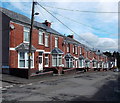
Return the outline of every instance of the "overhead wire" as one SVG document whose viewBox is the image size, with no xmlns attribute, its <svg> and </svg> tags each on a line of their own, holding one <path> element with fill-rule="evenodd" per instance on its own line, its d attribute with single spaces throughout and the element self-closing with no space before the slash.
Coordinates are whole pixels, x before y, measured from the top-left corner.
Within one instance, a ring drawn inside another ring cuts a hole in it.
<svg viewBox="0 0 120 103">
<path fill-rule="evenodd" d="M 91 43 L 87 41 L 78 34 L 65 24 L 55 16 L 49 11 L 39 3 L 37 1 L 37 4 L 41 7 L 52 16 L 63 25 L 73 33 L 77 35 L 78 36 L 87 43 L 94 48 L 94 47 Z"/>
<path fill-rule="evenodd" d="M 88 27 L 92 29 L 97 30 L 101 32 L 102 32 L 112 35 L 112 33 L 102 30 L 98 28 L 96 28 L 92 26 L 90 26 L 86 24 L 80 22 L 70 18 L 62 15 L 58 13 L 51 11 L 51 12 L 60 16 L 67 19 L 68 20 L 70 20 L 78 24 Z"/>
<path fill-rule="evenodd" d="M 85 10 L 87 11 L 76 10 L 64 8 L 54 7 L 46 5 L 43 5 L 48 8 L 53 8 L 61 10 L 71 11 L 74 12 L 72 11 L 76 12 L 87 13 L 113 13 L 111 14 L 115 13 L 113 14 L 118 13 L 120 13 L 120 12 L 115 12 L 111 11 L 113 12 L 109 11 L 111 12 L 103 11 L 89 11 Z"/>
<path fill-rule="evenodd" d="M 46 20 L 46 16 L 41 12 L 38 12 L 42 15 L 42 19 L 45 20 Z M 38 10 L 41 10 L 37 7 L 39 6 L 36 6 Z"/>
</svg>

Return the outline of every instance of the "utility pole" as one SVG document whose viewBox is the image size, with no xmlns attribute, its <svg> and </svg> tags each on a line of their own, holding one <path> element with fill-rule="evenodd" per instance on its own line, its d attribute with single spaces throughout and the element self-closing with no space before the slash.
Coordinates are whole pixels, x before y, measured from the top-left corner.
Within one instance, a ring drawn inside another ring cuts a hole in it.
<svg viewBox="0 0 120 103">
<path fill-rule="evenodd" d="M 32 34 L 33 28 L 34 16 L 34 12 L 35 4 L 34 0 L 33 1 L 32 6 L 32 10 L 31 21 L 30 30 L 29 41 L 29 45 L 28 58 L 28 79 L 30 79 L 31 71 L 31 61 L 32 51 L 31 53 L 32 49 L 31 51 L 32 47 Z"/>
</svg>

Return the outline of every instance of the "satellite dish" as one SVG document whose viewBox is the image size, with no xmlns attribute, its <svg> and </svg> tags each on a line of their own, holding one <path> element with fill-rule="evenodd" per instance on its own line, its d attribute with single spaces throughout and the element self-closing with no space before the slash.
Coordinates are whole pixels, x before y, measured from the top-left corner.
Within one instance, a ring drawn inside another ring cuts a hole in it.
<svg viewBox="0 0 120 103">
<path fill-rule="evenodd" d="M 14 25 L 12 24 L 10 24 L 10 29 L 13 29 L 11 30 L 15 29 Z"/>
</svg>

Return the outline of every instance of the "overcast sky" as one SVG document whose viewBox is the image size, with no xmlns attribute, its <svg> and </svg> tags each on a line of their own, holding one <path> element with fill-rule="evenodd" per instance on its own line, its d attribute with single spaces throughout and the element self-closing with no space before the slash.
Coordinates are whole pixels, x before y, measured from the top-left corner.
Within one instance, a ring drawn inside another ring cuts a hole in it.
<svg viewBox="0 0 120 103">
<path fill-rule="evenodd" d="M 38 5 L 35 6 L 35 11 L 40 13 L 39 16 L 35 16 L 35 20 L 41 22 L 47 20 L 51 22 L 52 22 L 52 28 L 64 35 L 74 34 L 74 38 L 82 43 L 83 43 L 92 47 L 105 51 L 111 51 L 118 50 L 118 13 L 97 13 L 81 12 L 78 11 L 86 11 L 105 12 L 118 12 L 118 1 L 116 0 L 106 0 L 106 2 L 105 2 L 102 0 L 94 0 L 94 2 L 90 0 L 68 0 L 61 0 L 58 2 L 52 0 L 48 2 L 42 0 L 37 1 L 55 16 L 66 25 L 75 32 L 76 33 L 74 33 L 68 29 L 43 9 Z M 32 4 L 31 2 L 21 2 L 24 0 L 17 0 L 17 2 L 16 2 L 13 0 L 9 0 L 11 2 L 8 2 L 8 0 L 3 0 L 2 1 L 0 6 L 24 15 L 29 17 L 30 19 Z M 56 8 L 60 8 L 73 10 L 73 11 L 58 9 Z"/>
</svg>

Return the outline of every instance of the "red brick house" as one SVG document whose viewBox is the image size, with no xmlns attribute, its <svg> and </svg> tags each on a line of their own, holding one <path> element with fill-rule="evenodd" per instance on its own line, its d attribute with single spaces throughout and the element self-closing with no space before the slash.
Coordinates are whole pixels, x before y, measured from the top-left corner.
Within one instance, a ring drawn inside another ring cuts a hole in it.
<svg viewBox="0 0 120 103">
<path fill-rule="evenodd" d="M 94 51 L 90 49 L 86 46 L 82 44 L 75 40 L 74 39 L 72 35 L 67 36 L 67 37 L 63 35 L 51 28 L 51 24 L 47 21 L 43 22 L 45 23 L 40 23 L 35 21 L 34 24 L 32 42 L 32 49 L 31 66 L 31 70 L 32 72 L 43 71 L 51 68 L 52 69 L 57 67 L 58 70 L 61 69 L 61 71 L 65 68 L 91 68 L 89 69 L 96 68 L 106 68 L 108 67 L 104 65 L 107 63 L 107 57 L 99 52 Z M 1 26 L 0 28 L 2 28 L 2 43 L 1 47 L 0 47 L 2 51 L 2 67 L 3 69 L 7 68 L 11 69 L 11 67 L 14 71 L 14 68 L 27 69 L 28 67 L 28 51 L 29 39 L 30 23 L 30 19 L 25 16 L 3 8 L 0 8 L 0 12 L 2 16 L 2 27 Z M 103 63 L 103 64 L 99 64 L 99 63 Z"/>
</svg>

